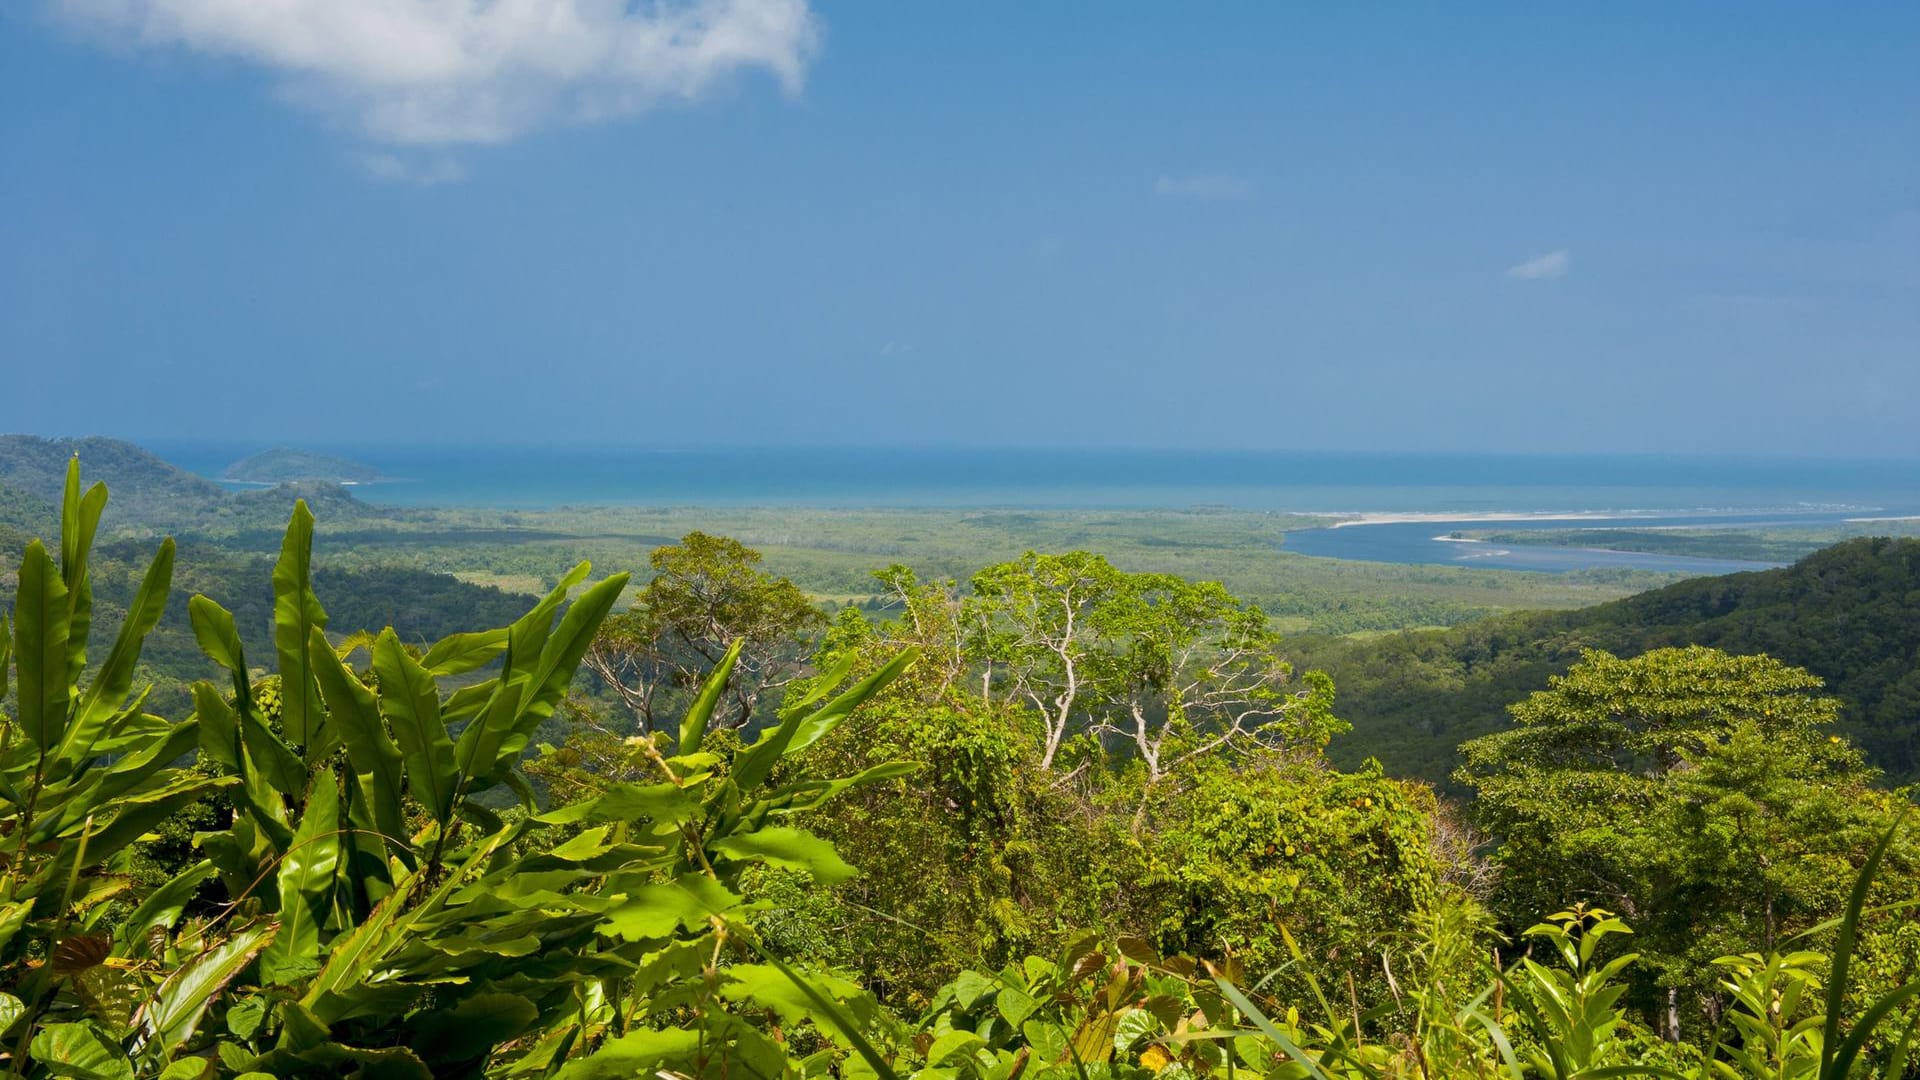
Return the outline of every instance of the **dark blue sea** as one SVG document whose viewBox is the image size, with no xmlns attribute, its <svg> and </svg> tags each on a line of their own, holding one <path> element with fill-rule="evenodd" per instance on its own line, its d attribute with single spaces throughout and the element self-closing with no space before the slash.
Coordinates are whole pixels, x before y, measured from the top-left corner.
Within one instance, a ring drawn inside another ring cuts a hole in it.
<svg viewBox="0 0 1920 1080">
<path fill-rule="evenodd" d="M 1521 455 L 809 448 L 699 449 L 603 447 L 304 446 L 373 465 L 390 479 L 354 488 L 360 499 L 395 505 L 524 509 L 604 505 L 980 508 L 1231 508 L 1259 511 L 1487 514 L 1605 513 L 1640 518 L 1639 524 L 1826 523 L 1858 517 L 1920 514 L 1920 461 Z M 1543 570 L 1618 565 L 1712 573 L 1754 565 L 1672 557 L 1536 548 L 1502 555 L 1484 545 L 1446 544 L 1432 538 L 1459 529 L 1618 525 L 1610 521 L 1472 520 L 1461 518 L 1294 533 L 1287 546 L 1302 553 L 1395 562 L 1446 562 Z M 211 477 L 261 445 L 173 442 L 150 447 L 181 466 Z"/>
</svg>

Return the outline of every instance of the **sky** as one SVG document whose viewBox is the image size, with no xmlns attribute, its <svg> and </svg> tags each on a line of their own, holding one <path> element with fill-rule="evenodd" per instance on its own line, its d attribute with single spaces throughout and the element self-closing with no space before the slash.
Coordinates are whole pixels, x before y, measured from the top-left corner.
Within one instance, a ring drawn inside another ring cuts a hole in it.
<svg viewBox="0 0 1920 1080">
<path fill-rule="evenodd" d="M 860 3 L 818 0 L 9 0 L 0 24 L 0 431 L 307 443 L 985 446 L 1743 454 L 1920 458 L 1920 4 L 1345 5 L 1108 3 Z"/>
</svg>

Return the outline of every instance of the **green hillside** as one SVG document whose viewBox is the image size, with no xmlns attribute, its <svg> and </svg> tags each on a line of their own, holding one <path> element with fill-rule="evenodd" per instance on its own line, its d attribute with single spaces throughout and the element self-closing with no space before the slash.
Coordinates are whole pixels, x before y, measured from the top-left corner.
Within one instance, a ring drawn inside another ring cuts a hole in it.
<svg viewBox="0 0 1920 1080">
<path fill-rule="evenodd" d="M 336 483 L 366 483 L 382 479 L 381 473 L 372 466 L 335 456 L 288 448 L 276 448 L 252 455 L 229 466 L 222 475 L 228 480 L 275 484 L 288 482 L 317 481 Z"/>
<path fill-rule="evenodd" d="M 303 498 L 329 521 L 340 523 L 393 516 L 390 512 L 363 504 L 337 483 L 306 481 L 237 493 L 181 468 L 129 442 L 101 437 L 50 439 L 27 435 L 0 435 L 0 528 L 42 534 L 55 522 L 51 508 L 59 502 L 68 461 L 77 453 L 84 463 L 88 483 L 105 482 L 113 493 L 112 509 L 103 526 L 109 535 L 147 535 L 157 532 L 188 536 L 223 537 L 247 531 L 276 530 L 283 526 L 295 499 Z M 9 558 L 18 545 L 9 543 L 4 550 Z"/>
<path fill-rule="evenodd" d="M 1920 540 L 1868 538 L 1837 544 L 1782 569 L 1691 580 L 1583 610 L 1501 616 L 1445 630 L 1407 632 L 1363 640 L 1304 637 L 1291 641 L 1295 662 L 1329 671 L 1339 689 L 1338 710 L 1356 729 L 1331 747 L 1335 759 L 1348 764 L 1376 755 L 1394 772 L 1447 784 L 1459 742 L 1505 726 L 1505 706 L 1544 686 L 1548 676 L 1565 671 L 1584 649 L 1603 649 L 1626 657 L 1669 645 L 1702 644 L 1734 653 L 1764 653 L 1816 673 L 1844 704 L 1840 726 L 1895 783 L 1920 779 Z"/>
</svg>

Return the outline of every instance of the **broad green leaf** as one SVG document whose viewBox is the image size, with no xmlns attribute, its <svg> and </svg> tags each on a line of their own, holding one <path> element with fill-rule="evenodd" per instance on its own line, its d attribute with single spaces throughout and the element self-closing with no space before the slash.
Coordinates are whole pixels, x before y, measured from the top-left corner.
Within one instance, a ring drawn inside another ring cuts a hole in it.
<svg viewBox="0 0 1920 1080">
<path fill-rule="evenodd" d="M 468 763 L 491 762 L 494 758 L 481 756 L 479 728 L 493 731 L 486 741 L 497 746 L 511 728 L 551 635 L 554 616 L 571 590 L 585 580 L 591 564 L 582 562 L 573 567 L 546 596 L 506 629 L 506 644 L 501 674 L 491 682 L 492 689 L 482 712 L 476 712 L 476 719 L 462 735 L 467 747 L 458 760 Z M 472 774 L 463 767 L 461 777 L 469 778 Z"/>
<path fill-rule="evenodd" d="M 1228 1001 L 1276 1047 L 1289 1058 L 1304 1068 L 1309 1076 L 1322 1080 L 1331 1080 L 1316 1061 L 1277 1028 L 1270 1019 L 1251 1002 L 1228 980 L 1216 977 L 1214 981 Z"/>
<path fill-rule="evenodd" d="M 785 815 L 817 808 L 842 792 L 865 784 L 909 775 L 923 768 L 923 763 L 910 761 L 892 761 L 873 766 L 851 777 L 844 777 L 829 781 L 811 781 L 789 786 L 774 794 L 775 800 L 783 795 L 791 795 L 791 802 L 771 807 L 769 812 Z"/>
<path fill-rule="evenodd" d="M 30 1054 L 51 1076 L 84 1080 L 134 1080 L 135 1074 L 131 1060 L 119 1044 L 89 1022 L 44 1023 L 30 1041 Z"/>
<path fill-rule="evenodd" d="M 64 742 L 69 746 L 89 746 L 98 727 L 123 705 L 131 689 L 143 643 L 162 617 L 170 589 L 175 557 L 175 543 L 169 539 L 163 541 L 128 609 L 126 618 L 106 660 L 94 677 L 76 711 L 76 721 Z"/>
<path fill-rule="evenodd" d="M 704 1037 L 702 1031 L 673 1028 L 663 1030 L 641 1029 L 609 1040 L 588 1056 L 570 1061 L 555 1074 L 555 1080 L 623 1080 L 656 1074 L 663 1064 L 682 1060 L 691 1056 L 701 1047 Z"/>
<path fill-rule="evenodd" d="M 588 589 L 569 605 L 557 628 L 545 640 L 538 663 L 524 684 L 517 703 L 506 705 L 513 692 L 506 681 L 502 683 L 502 695 L 486 713 L 463 730 L 456 753 L 464 783 L 489 780 L 517 760 L 534 728 L 551 715 L 564 695 L 599 626 L 627 584 L 628 574 L 616 574 Z"/>
<path fill-rule="evenodd" d="M 317 681 L 333 725 L 340 736 L 372 815 L 374 827 L 396 844 L 404 844 L 407 837 L 404 816 L 405 771 L 403 754 L 388 732 L 381 715 L 377 698 L 342 661 L 325 649 L 325 636 L 319 627 L 312 628 L 309 649 Z"/>
<path fill-rule="evenodd" d="M 276 790 L 290 798 L 298 798 L 304 790 L 308 781 L 306 764 L 269 726 L 249 701 L 239 710 L 238 721 L 243 745 L 254 767 Z"/>
<path fill-rule="evenodd" d="M 340 1018 L 327 1004 L 372 977 L 376 960 L 405 935 L 403 919 L 417 876 L 398 878 L 393 892 L 381 900 L 363 921 L 351 931 L 330 943 L 325 964 L 309 985 L 301 1003 L 328 1024 Z"/>
<path fill-rule="evenodd" d="M 812 1022 L 829 1035 L 838 1035 L 836 1016 L 821 1012 L 815 1000 L 778 968 L 767 964 L 736 963 L 725 967 L 722 973 L 727 981 L 721 987 L 721 996 L 732 1001 L 746 1001 L 774 1010 L 787 1025 Z M 851 982 L 823 974 L 810 972 L 804 977 L 822 997 L 845 999 L 860 997 L 860 988 Z M 929 1054 L 927 1064 L 937 1064 L 935 1058 Z"/>
<path fill-rule="evenodd" d="M 67 724 L 71 697 L 68 641 L 69 622 L 67 588 L 39 540 L 29 542 L 19 568 L 14 618 L 14 633 L 18 679 L 16 702 L 21 730 L 44 754 L 58 744 Z"/>
<path fill-rule="evenodd" d="M 78 455 L 69 460 L 62 509 L 62 537 L 61 572 L 68 594 L 69 626 L 69 670 L 77 675 L 85 666 L 91 619 L 92 595 L 90 579 L 87 569 L 90 552 L 108 496 L 105 486 L 98 483 L 81 493 Z"/>
<path fill-rule="evenodd" d="M 10 993 L 0 992 L 0 1034 L 4 1034 L 9 1029 L 26 1013 L 26 1008 L 23 1002 L 17 997 Z"/>
<path fill-rule="evenodd" d="M 97 865 L 139 839 L 173 814 L 207 794 L 237 783 L 232 777 L 208 777 L 186 772 L 175 772 L 161 785 L 150 790 L 120 795 L 111 803 L 112 819 L 90 834 L 86 842 L 85 865 Z"/>
<path fill-rule="evenodd" d="M 803 829 L 773 826 L 721 838 L 708 846 L 720 856 L 739 861 L 759 861 L 809 872 L 819 885 L 833 885 L 855 876 L 859 872 L 841 858 L 830 843 Z"/>
<path fill-rule="evenodd" d="M 579 862 L 597 855 L 606 849 L 611 826 L 605 825 L 585 830 L 556 847 L 544 853 L 548 857 L 570 862 Z"/>
<path fill-rule="evenodd" d="M 241 712 L 250 711 L 251 697 L 250 683 L 241 641 L 232 613 L 204 595 L 194 595 L 189 602 L 189 616 L 196 640 L 203 652 L 231 674 L 237 706 Z"/>
<path fill-rule="evenodd" d="M 341 853 L 338 786 L 332 772 L 323 770 L 316 775 L 290 846 L 282 858 L 276 875 L 280 904 L 280 929 L 261 956 L 261 975 L 268 985 L 290 986 L 320 970 L 320 929 L 332 907 L 333 890 Z"/>
<path fill-rule="evenodd" d="M 480 683 L 462 688 L 450 694 L 442 706 L 442 719 L 449 726 L 468 721 L 478 715 L 493 699 L 499 685 L 497 679 L 490 679 Z"/>
<path fill-rule="evenodd" d="M 585 581 L 590 570 L 590 563 L 581 562 L 569 570 L 549 592 L 524 615 L 506 628 L 507 640 L 500 683 L 523 687 L 530 678 L 545 648 L 552 629 L 554 616 L 573 588 Z"/>
<path fill-rule="evenodd" d="M 243 729 L 243 722 L 209 682 L 195 682 L 192 689 L 200 735 L 199 744 L 203 756 L 240 776 L 241 785 L 235 796 L 252 821 L 267 833 L 276 850 L 283 850 L 291 840 L 291 829 L 287 822 L 282 797 L 304 790 L 304 768 L 297 757 L 258 723 Z M 260 752 L 251 753 L 244 731 L 252 732 L 252 744 Z M 223 873 L 230 869 L 223 863 Z"/>
<path fill-rule="evenodd" d="M 994 999 L 996 1011 L 1010 1025 L 1016 1029 L 1026 1022 L 1040 1006 L 1041 1002 L 1018 987 L 1012 986 L 1005 986 L 998 991 Z"/>
<path fill-rule="evenodd" d="M 237 720 L 232 710 L 209 682 L 201 681 L 191 687 L 199 733 L 199 748 L 205 758 L 235 772 L 240 771 L 244 753 Z"/>
<path fill-rule="evenodd" d="M 680 928 L 691 930 L 704 924 L 709 917 L 737 909 L 742 900 L 716 881 L 703 875 L 691 875 L 682 878 L 641 887 L 633 891 L 621 905 L 610 912 L 599 927 L 600 933 L 640 941 L 667 937 Z"/>
<path fill-rule="evenodd" d="M 379 701 L 405 759 L 408 786 L 443 829 L 451 817 L 459 778 L 455 768 L 452 745 L 441 717 L 438 689 L 431 675 L 408 654 L 391 628 L 382 632 L 373 649 L 374 668 L 378 678 Z"/>
<path fill-rule="evenodd" d="M 613 786 L 598 797 L 567 805 L 538 816 L 535 820 L 545 824 L 563 824 L 612 821 L 625 822 L 648 820 L 661 824 L 672 825 L 695 819 L 702 813 L 701 804 L 688 788 L 668 783 L 645 785 L 622 783 Z"/>
<path fill-rule="evenodd" d="M 157 927 L 170 930 L 179 919 L 199 886 L 215 874 L 215 866 L 210 860 L 203 860 L 188 868 L 148 895 L 115 931 L 117 954 L 124 956 L 138 943 L 143 941 L 149 929 Z"/>
<path fill-rule="evenodd" d="M 683 720 L 676 749 L 679 755 L 691 755 L 700 751 L 713 710 L 724 691 L 745 639 L 736 639 L 731 645 L 705 681 L 699 694 Z"/>
<path fill-rule="evenodd" d="M 213 947 L 195 954 L 165 979 L 144 1011 L 145 1030 L 151 1042 L 171 1053 L 190 1040 L 213 1000 L 274 940 L 275 928 L 269 923 L 260 923 L 242 928 Z"/>
<path fill-rule="evenodd" d="M 265 1022 L 269 1000 L 264 994 L 253 993 L 242 997 L 229 1005 L 225 1012 L 225 1024 L 228 1031 L 244 1040 L 250 1040 Z"/>
<path fill-rule="evenodd" d="M 972 1032 L 963 1030 L 952 1030 L 935 1040 L 925 1054 L 926 1064 L 930 1067 L 940 1066 L 959 1053 L 970 1053 L 985 1046 L 984 1040 Z"/>
<path fill-rule="evenodd" d="M 910 668 L 917 658 L 917 650 L 907 649 L 894 657 L 878 671 L 823 708 L 806 716 L 802 721 L 786 751 L 790 755 L 804 750 L 832 731 L 858 706 Z"/>
<path fill-rule="evenodd" d="M 102 776 L 93 799 L 108 802 L 152 782 L 165 767 L 188 756 L 199 740 L 197 721 L 190 719 L 178 724 L 171 724 L 159 717 L 140 715 L 129 719 L 137 722 L 123 725 L 123 737 L 111 737 L 96 744 L 95 754 L 112 752 L 123 755 L 93 775 Z"/>
<path fill-rule="evenodd" d="M 913 649 L 903 651 L 880 669 L 817 711 L 803 715 L 796 714 L 768 732 L 762 739 L 740 752 L 732 778 L 741 791 L 751 791 L 764 782 L 777 763 L 790 753 L 806 747 L 830 731 L 856 708 L 910 666 L 916 654 Z"/>
<path fill-rule="evenodd" d="M 810 679 L 804 684 L 807 688 L 804 694 L 796 698 L 790 696 L 781 703 L 781 712 L 783 716 L 809 709 L 824 699 L 843 682 L 854 666 L 858 655 L 850 651 L 825 671 Z"/>
<path fill-rule="evenodd" d="M 424 1060 L 431 1062 L 461 1063 L 482 1057 L 496 1045 L 518 1036 L 537 1021 L 539 1013 L 532 1001 L 512 993 L 483 992 L 464 999 L 452 1008 L 426 1011 L 415 1024 L 407 1043 Z"/>
<path fill-rule="evenodd" d="M 33 912 L 34 902 L 31 898 L 10 903 L 0 903 L 0 949 L 3 949 L 26 924 Z"/>
<path fill-rule="evenodd" d="M 479 669 L 498 657 L 507 647 L 507 628 L 474 633 L 457 633 L 444 638 L 429 648 L 421 662 L 429 672 L 438 677 L 462 674 Z"/>
<path fill-rule="evenodd" d="M 1820 1041 L 1820 1076 L 1845 1076 L 1852 1061 L 1838 1061 L 1848 1048 L 1859 1054 L 1859 1047 L 1846 1045 L 1852 1040 L 1841 1040 L 1839 1021 L 1847 1006 L 1847 969 L 1853 965 L 1853 952 L 1860 930 L 1860 911 L 1866 907 L 1866 895 L 1874 886 L 1874 876 L 1880 873 L 1880 864 L 1901 829 L 1901 821 L 1889 825 L 1853 880 L 1853 890 L 1847 894 L 1847 908 L 1839 921 L 1839 933 L 1834 940 L 1834 959 L 1826 985 L 1826 1018 Z"/>
<path fill-rule="evenodd" d="M 838 1033 L 882 1080 L 898 1080 L 890 1062 L 872 1044 L 855 1020 L 787 965 L 767 951 L 758 941 L 748 937 L 748 943 L 767 963 L 781 972 L 806 996 L 810 999 L 822 1015 L 831 1019 L 831 1025 Z"/>
<path fill-rule="evenodd" d="M 126 709 L 120 709 L 131 691 L 135 665 L 140 661 L 140 647 L 163 613 L 173 578 L 173 539 L 162 543 L 139 588 L 106 661 L 73 710 L 73 717 L 54 756 L 58 761 L 48 764 L 48 774 L 68 774 L 81 768 L 89 758 L 125 750 L 116 734 L 125 734 L 125 724 L 136 720 L 146 693 Z"/>
<path fill-rule="evenodd" d="M 297 500 L 272 575 L 274 598 L 274 640 L 282 682 L 282 726 L 289 740 L 304 747 L 310 762 L 324 743 L 319 729 L 325 718 L 313 685 L 316 654 L 309 649 L 313 633 L 326 627 L 327 616 L 312 588 L 311 557 L 314 518 L 303 500 Z M 327 658 L 333 657 L 330 647 L 323 650 Z"/>
</svg>

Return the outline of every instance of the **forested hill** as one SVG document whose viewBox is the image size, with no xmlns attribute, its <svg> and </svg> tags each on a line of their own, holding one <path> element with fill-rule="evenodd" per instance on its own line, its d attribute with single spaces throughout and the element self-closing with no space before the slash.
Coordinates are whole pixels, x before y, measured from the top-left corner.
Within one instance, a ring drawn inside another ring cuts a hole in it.
<svg viewBox="0 0 1920 1080">
<path fill-rule="evenodd" d="M 0 529 L 51 536 L 70 458 L 80 455 L 86 483 L 105 482 L 112 493 L 111 509 L 103 526 L 109 531 L 151 531 L 216 537 L 253 529 L 282 528 L 295 498 L 303 498 L 331 523 L 392 514 L 356 500 L 339 484 L 285 484 L 262 490 L 235 492 L 174 465 L 132 443 L 101 437 L 54 439 L 14 434 L 0 436 Z"/>
<path fill-rule="evenodd" d="M 1829 692 L 1843 701 L 1842 728 L 1896 784 L 1920 780 L 1920 540 L 1871 538 L 1840 543 L 1782 569 L 1691 580 L 1617 601 L 1575 611 L 1505 615 L 1445 630 L 1408 632 L 1367 639 L 1296 638 L 1289 649 L 1296 663 L 1332 673 L 1338 690 L 1337 711 L 1355 730 L 1332 744 L 1332 754 L 1345 765 L 1376 755 L 1394 772 L 1445 784 L 1455 764 L 1457 744 L 1505 725 L 1505 709 L 1571 666 L 1583 649 L 1598 648 L 1626 657 L 1665 646 L 1701 644 L 1736 653 L 1765 653 L 1824 677 Z"/>
<path fill-rule="evenodd" d="M 229 466 L 224 473 L 225 479 L 261 483 L 278 483 L 308 481 L 367 483 L 383 479 L 381 473 L 371 466 L 335 456 L 285 448 L 278 448 L 252 455 Z"/>
<path fill-rule="evenodd" d="M 123 504 L 134 500 L 164 502 L 184 500 L 203 503 L 221 498 L 226 493 L 219 485 L 188 472 L 131 443 L 103 437 L 53 439 L 17 434 L 0 436 L 0 484 L 49 500 L 59 500 L 68 461 L 75 454 L 82 456 L 88 481 L 104 481 Z"/>
</svg>

